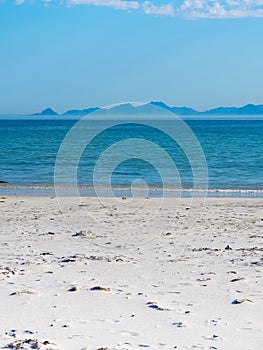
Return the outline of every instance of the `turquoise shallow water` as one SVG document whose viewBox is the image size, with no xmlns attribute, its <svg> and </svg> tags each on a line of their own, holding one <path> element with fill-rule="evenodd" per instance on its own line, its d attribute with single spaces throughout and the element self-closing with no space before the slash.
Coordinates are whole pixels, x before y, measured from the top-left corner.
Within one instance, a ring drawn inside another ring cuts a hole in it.
<svg viewBox="0 0 263 350">
<path fill-rule="evenodd" d="M 263 120 L 187 120 L 186 122 L 197 138 L 203 150 L 206 159 L 208 171 L 208 186 L 210 191 L 216 193 L 236 193 L 240 191 L 262 193 L 263 187 Z M 2 185 L 1 193 L 13 193 L 15 186 L 25 187 L 26 191 L 35 186 L 46 190 L 54 183 L 54 166 L 60 145 L 69 130 L 77 121 L 72 119 L 44 119 L 0 118 L 1 157 L 0 164 L 0 180 L 8 183 L 8 185 Z M 177 183 L 169 172 L 166 159 L 158 159 L 159 164 L 167 171 L 168 186 L 181 187 L 187 192 L 193 188 L 194 182 L 191 166 L 184 152 L 176 143 L 161 132 L 139 124 L 128 124 L 119 125 L 98 135 L 86 148 L 79 161 L 77 174 L 78 184 L 92 192 L 94 166 L 105 150 L 124 139 L 138 138 L 156 143 L 169 155 L 176 165 L 180 178 L 181 184 Z M 137 158 L 126 159 L 115 167 L 111 177 L 111 183 L 114 187 L 122 190 L 128 188 L 132 183 L 139 189 L 142 183 L 147 183 L 153 191 L 162 187 L 162 178 L 159 171 L 146 161 L 138 156 Z M 92 122 L 92 128 L 99 128 L 103 124 L 102 120 Z M 71 184 L 71 176 L 65 176 L 63 184 Z M 168 120 L 159 121 L 161 127 L 166 123 L 172 123 Z M 72 145 L 73 156 L 76 145 Z M 101 177 L 101 184 L 103 188 L 103 177 Z M 85 132 L 89 132 L 90 124 Z"/>
</svg>

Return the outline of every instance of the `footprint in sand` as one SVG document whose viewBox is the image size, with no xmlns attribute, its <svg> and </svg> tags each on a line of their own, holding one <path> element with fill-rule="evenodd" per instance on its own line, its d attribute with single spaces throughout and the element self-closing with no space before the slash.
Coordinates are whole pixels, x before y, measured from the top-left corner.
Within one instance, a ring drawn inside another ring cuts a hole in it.
<svg viewBox="0 0 263 350">
<path fill-rule="evenodd" d="M 149 308 L 154 309 L 160 311 L 172 311 L 168 308 L 165 308 L 160 306 L 155 302 L 147 302 L 146 304 Z"/>
</svg>

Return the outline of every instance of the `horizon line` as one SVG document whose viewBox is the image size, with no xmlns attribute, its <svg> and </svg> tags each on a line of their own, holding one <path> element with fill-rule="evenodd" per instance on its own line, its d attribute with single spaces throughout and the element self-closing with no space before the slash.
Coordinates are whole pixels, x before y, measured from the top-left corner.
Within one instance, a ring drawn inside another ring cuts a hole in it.
<svg viewBox="0 0 263 350">
<path fill-rule="evenodd" d="M 262 107 L 262 115 L 263 113 L 263 104 L 259 104 L 249 103 L 243 105 L 235 106 L 234 105 L 230 106 L 225 106 L 219 105 L 219 106 L 206 109 L 202 110 L 195 109 L 195 108 L 183 105 L 179 106 L 180 105 L 170 105 L 160 100 L 158 101 L 152 101 L 154 100 L 146 102 L 127 102 L 129 101 L 119 103 L 115 103 L 101 107 L 102 106 L 91 106 L 80 108 L 72 108 L 64 110 L 64 112 L 58 113 L 53 107 L 49 106 L 46 107 L 39 112 L 27 113 L 0 113 L 0 117 L 7 116 L 35 116 L 40 115 L 46 111 L 49 110 L 54 113 L 58 116 L 62 116 L 70 111 L 79 111 L 79 112 L 90 109 L 99 110 L 107 109 L 109 110 L 118 107 L 122 105 L 132 105 L 135 109 L 140 106 L 147 105 L 154 105 L 161 104 L 169 108 L 174 109 L 172 108 L 184 109 L 184 108 L 193 110 L 193 112 L 202 114 L 206 113 L 220 109 L 241 109 L 245 107 Z M 134 106 L 134 104 L 138 104 L 138 106 Z M 161 108 L 166 109 L 160 106 L 158 106 Z"/>
</svg>

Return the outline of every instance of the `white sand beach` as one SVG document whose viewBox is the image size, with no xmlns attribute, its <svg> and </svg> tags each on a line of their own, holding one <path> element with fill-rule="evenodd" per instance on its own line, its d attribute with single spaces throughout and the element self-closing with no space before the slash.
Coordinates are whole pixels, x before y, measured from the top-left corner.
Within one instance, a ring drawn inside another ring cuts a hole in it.
<svg viewBox="0 0 263 350">
<path fill-rule="evenodd" d="M 101 349 L 117 350 L 142 349 L 209 349 L 232 350 L 261 350 L 263 342 L 263 283 L 262 278 L 263 256 L 263 199 L 232 199 L 208 198 L 203 205 L 198 198 L 191 203 L 186 199 L 167 199 L 163 205 L 158 198 L 128 200 L 86 198 L 83 203 L 77 204 L 69 198 L 65 199 L 64 208 L 59 207 L 56 197 L 22 197 L 8 196 L 1 199 L 0 302 L 0 346 L 12 349 L 94 350 Z"/>
</svg>

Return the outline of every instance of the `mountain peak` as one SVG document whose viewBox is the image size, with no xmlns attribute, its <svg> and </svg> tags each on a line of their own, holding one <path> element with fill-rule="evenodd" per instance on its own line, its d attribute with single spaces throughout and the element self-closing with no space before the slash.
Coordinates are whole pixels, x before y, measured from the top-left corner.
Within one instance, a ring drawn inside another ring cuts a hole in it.
<svg viewBox="0 0 263 350">
<path fill-rule="evenodd" d="M 47 116 L 56 116 L 59 114 L 53 110 L 53 109 L 49 107 L 45 109 L 42 112 L 34 113 L 33 116 L 42 116 L 40 115 Z"/>
</svg>

